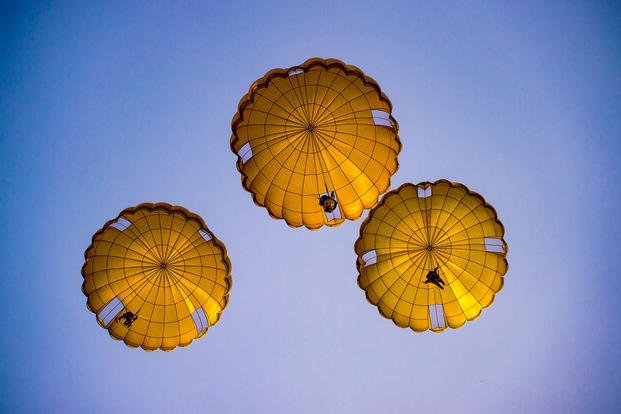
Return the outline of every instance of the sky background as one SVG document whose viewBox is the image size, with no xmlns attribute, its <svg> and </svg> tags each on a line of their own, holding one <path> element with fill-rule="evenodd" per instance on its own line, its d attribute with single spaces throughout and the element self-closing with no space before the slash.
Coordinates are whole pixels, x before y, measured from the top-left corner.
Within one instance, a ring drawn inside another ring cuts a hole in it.
<svg viewBox="0 0 621 414">
<path fill-rule="evenodd" d="M 619 237 L 621 96 L 621 6 L 614 2 L 200 2 L 154 2 L 3 2 L 0 6 L 0 250 L 2 269 L 0 276 L 0 412 L 108 412 L 319 413 L 411 413 L 415 412 L 512 413 L 612 413 L 621 410 L 620 288 L 621 242 Z M 494 205 L 506 229 L 509 267 L 504 286 L 491 307 L 461 329 L 417 334 L 381 317 L 357 285 L 354 246 L 362 220 L 313 232 L 270 218 L 242 188 L 234 154 L 229 150 L 230 122 L 250 84 L 272 68 L 294 66 L 313 56 L 338 58 L 374 77 L 392 102 L 403 148 L 391 187 L 443 178 L 463 183 Z M 233 288 L 221 321 L 188 348 L 148 353 L 111 339 L 86 308 L 80 271 L 92 234 L 127 206 L 160 201 L 181 205 L 202 216 L 211 230 L 225 243 L 233 266 Z"/>
</svg>

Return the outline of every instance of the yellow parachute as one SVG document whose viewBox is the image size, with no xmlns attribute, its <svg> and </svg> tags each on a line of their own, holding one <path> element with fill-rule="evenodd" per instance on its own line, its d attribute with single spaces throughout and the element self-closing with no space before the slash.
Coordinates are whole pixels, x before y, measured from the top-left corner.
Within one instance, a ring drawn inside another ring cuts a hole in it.
<svg viewBox="0 0 621 414">
<path fill-rule="evenodd" d="M 146 203 L 122 211 L 117 218 L 109 221 L 92 237 L 92 243 L 85 252 L 85 262 L 82 268 L 83 282 L 82 289 L 87 298 L 87 307 L 94 313 L 99 324 L 108 330 L 112 337 L 123 341 L 130 347 L 140 347 L 149 351 L 160 349 L 168 351 L 178 346 L 188 346 L 194 339 L 204 336 L 209 327 L 217 323 L 227 303 L 231 284 L 231 265 L 224 246 L 211 232 L 200 217 L 184 208 L 163 203 L 152 204 Z"/>
<path fill-rule="evenodd" d="M 491 304 L 495 294 L 503 287 L 503 278 L 508 268 L 506 257 L 507 245 L 503 238 L 505 230 L 497 217 L 496 211 L 478 194 L 470 191 L 464 185 L 442 180 L 433 183 L 405 184 L 398 189 L 387 193 L 362 224 L 355 248 L 357 254 L 358 284 L 365 291 L 368 301 L 377 306 L 381 314 L 401 327 L 409 327 L 415 331 L 442 331 L 448 327 L 457 328 L 478 317 L 483 309 Z"/>
<path fill-rule="evenodd" d="M 360 217 L 364 210 L 376 206 L 379 196 L 388 189 L 391 177 L 398 168 L 397 156 L 401 149 L 397 123 L 391 114 L 392 105 L 375 80 L 363 74 L 361 70 L 335 59 L 312 58 L 300 65 L 285 69 L 274 69 L 252 84 L 248 92 L 240 101 L 238 110 L 232 121 L 231 149 L 238 156 L 237 167 L 241 174 L 243 187 L 252 194 L 256 204 L 266 207 L 272 217 L 284 219 L 290 226 L 317 229 L 324 225 L 337 226 L 347 219 L 354 220 Z"/>
</svg>

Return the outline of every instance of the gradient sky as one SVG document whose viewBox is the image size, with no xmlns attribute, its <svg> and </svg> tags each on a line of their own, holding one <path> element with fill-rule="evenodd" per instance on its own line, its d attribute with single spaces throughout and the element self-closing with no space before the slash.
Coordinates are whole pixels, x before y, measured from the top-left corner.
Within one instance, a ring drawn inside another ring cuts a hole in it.
<svg viewBox="0 0 621 414">
<path fill-rule="evenodd" d="M 621 97 L 621 8 L 617 2 L 273 2 L 199 2 L 179 4 L 152 2 L 49 3 L 3 2 L 0 6 L 0 248 L 2 263 L 0 294 L 0 412 L 166 412 L 187 410 L 218 413 L 411 413 L 415 412 L 512 413 L 609 413 L 621 411 L 620 289 L 621 241 L 619 237 Z M 403 145 L 392 186 L 444 178 L 464 183 L 494 206 L 506 228 L 509 266 L 504 288 L 478 319 L 457 330 L 418 334 L 381 317 L 356 284 L 354 243 L 362 220 L 314 232 L 289 228 L 283 221 L 271 219 L 242 188 L 229 143 L 231 119 L 250 84 L 271 68 L 294 66 L 314 56 L 339 58 L 376 79 L 392 102 Z M 85 307 L 80 270 L 92 234 L 127 206 L 159 201 L 182 205 L 201 216 L 227 247 L 233 267 L 233 290 L 221 320 L 203 339 L 171 353 L 135 350 L 111 339 Z"/>
</svg>

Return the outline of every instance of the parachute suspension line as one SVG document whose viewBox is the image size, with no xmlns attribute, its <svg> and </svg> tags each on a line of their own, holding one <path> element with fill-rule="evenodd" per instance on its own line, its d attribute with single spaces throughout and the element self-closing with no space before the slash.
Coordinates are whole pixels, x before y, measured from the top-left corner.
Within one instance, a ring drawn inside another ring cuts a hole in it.
<svg viewBox="0 0 621 414">
<path fill-rule="evenodd" d="M 169 277 L 174 280 L 173 281 L 172 285 L 176 287 L 177 291 L 183 296 L 185 297 L 186 301 L 193 295 L 193 292 L 186 286 L 179 281 L 183 278 L 183 274 L 179 273 L 179 271 L 171 269 Z M 181 338 L 181 331 L 178 332 L 178 337 Z M 193 310 L 188 308 L 188 310 L 192 315 Z M 197 284 L 194 286 L 198 286 L 198 282 Z M 186 304 L 187 307 L 187 301 Z M 177 313 L 178 315 L 178 310 Z"/>
<path fill-rule="evenodd" d="M 320 167 L 324 185 L 326 191 L 324 195 L 319 194 L 319 205 L 323 208 L 324 212 L 329 213 L 333 212 L 337 207 L 338 203 L 336 199 L 335 188 L 334 183 L 333 183 L 329 174 L 328 168 L 326 163 L 321 152 L 322 150 L 319 145 L 315 140 L 313 136 L 312 139 L 313 145 L 316 152 L 314 153 L 319 160 Z M 333 189 L 331 192 L 327 186 L 329 180 Z"/>
<path fill-rule="evenodd" d="M 137 320 L 139 315 L 147 301 L 143 300 L 138 310 L 134 313 L 128 310 L 119 317 L 116 318 L 117 322 L 122 322 L 125 327 L 130 328 L 133 322 Z M 154 270 L 150 276 L 144 278 L 144 282 L 142 283 L 143 287 L 149 279 L 154 276 L 156 272 L 160 272 L 158 278 L 161 279 L 164 271 L 166 270 L 166 265 L 162 263 L 159 269 Z M 156 285 L 157 284 L 153 283 L 149 290 L 147 296 L 148 298 Z M 157 286 L 156 298 L 158 297 L 160 286 L 159 280 Z M 139 296 L 135 290 L 134 292 L 135 296 Z M 151 303 L 154 305 L 156 303 Z"/>
<path fill-rule="evenodd" d="M 192 297 L 196 298 L 193 291 L 187 286 L 183 283 L 177 283 L 180 279 L 184 278 L 182 274 L 177 274 L 180 272 L 177 270 L 171 272 L 171 278 L 173 278 L 178 289 L 184 296 L 184 297 L 188 299 Z M 190 309 L 188 305 L 189 312 L 192 313 L 197 309 L 202 307 L 205 304 L 200 302 L 198 308 L 194 308 L 194 303 L 191 304 L 194 309 Z M 194 285 L 194 290 L 199 289 L 198 283 Z M 187 307 L 187 302 L 186 305 Z"/>
<path fill-rule="evenodd" d="M 141 289 L 144 285 L 145 286 L 149 279 L 157 270 L 153 270 L 151 274 L 144 277 L 142 279 L 138 285 L 133 287 L 129 285 L 122 290 L 116 293 L 117 297 L 121 294 L 129 290 L 132 290 L 129 294 L 125 299 L 128 304 L 138 295 L 137 291 Z M 116 322 L 123 323 L 128 329 L 134 321 L 138 319 L 138 316 L 144 305 L 144 300 L 143 303 L 140 307 L 135 313 L 129 310 L 127 306 L 123 307 L 126 311 L 122 314 L 115 318 Z"/>
<path fill-rule="evenodd" d="M 428 245 L 427 248 L 426 260 L 428 269 L 429 271 L 433 269 L 433 258 L 432 249 L 430 245 Z"/>
<path fill-rule="evenodd" d="M 324 186 L 326 187 L 326 192 L 328 192 L 327 184 L 329 180 L 332 187 L 333 185 L 329 173 L 327 165 L 324 160 L 322 152 L 323 150 L 313 136 L 312 140 L 315 151 L 316 156 L 319 160 L 321 172 L 322 177 L 324 182 Z"/>
</svg>

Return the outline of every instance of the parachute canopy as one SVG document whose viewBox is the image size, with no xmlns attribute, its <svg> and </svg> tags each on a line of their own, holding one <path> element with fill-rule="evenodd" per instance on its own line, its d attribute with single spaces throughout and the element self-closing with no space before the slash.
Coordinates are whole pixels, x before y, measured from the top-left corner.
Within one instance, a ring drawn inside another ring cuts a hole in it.
<svg viewBox="0 0 621 414">
<path fill-rule="evenodd" d="M 503 239 L 504 229 L 494 209 L 479 194 L 469 191 L 464 185 L 441 180 L 433 183 L 405 184 L 398 189 L 387 193 L 362 224 L 355 248 L 357 254 L 358 284 L 365 291 L 368 301 L 377 306 L 382 315 L 393 320 L 399 327 L 409 327 L 416 331 L 442 331 L 448 327 L 458 328 L 468 321 L 477 318 L 483 309 L 491 304 L 495 294 L 503 287 L 503 279 L 508 267 L 506 258 L 507 246 Z"/>
<path fill-rule="evenodd" d="M 223 310 L 226 306 L 231 285 L 231 265 L 224 246 L 211 232 L 200 217 L 184 208 L 163 203 L 152 204 L 146 203 L 122 211 L 117 218 L 109 221 L 92 237 L 92 243 L 85 252 L 85 262 L 82 269 L 83 281 L 82 289 L 87 298 L 87 307 L 94 313 L 99 324 L 108 330 L 113 338 L 122 340 L 130 347 L 141 347 L 146 350 L 171 350 L 178 346 L 188 346 L 194 339 L 204 336 L 209 327 L 217 323 Z"/>
<path fill-rule="evenodd" d="M 392 105 L 375 80 L 363 74 L 361 70 L 335 59 L 311 58 L 301 65 L 286 69 L 274 69 L 252 84 L 248 92 L 240 101 L 238 110 L 232 121 L 231 149 L 238 156 L 237 167 L 241 173 L 243 187 L 251 193 L 256 204 L 267 208 L 271 216 L 284 219 L 290 226 L 317 229 L 324 225 L 335 226 L 347 219 L 358 219 L 365 210 L 377 204 L 378 197 L 388 189 L 391 177 L 398 168 L 397 156 L 401 149 L 397 123 L 391 114 Z"/>
</svg>

